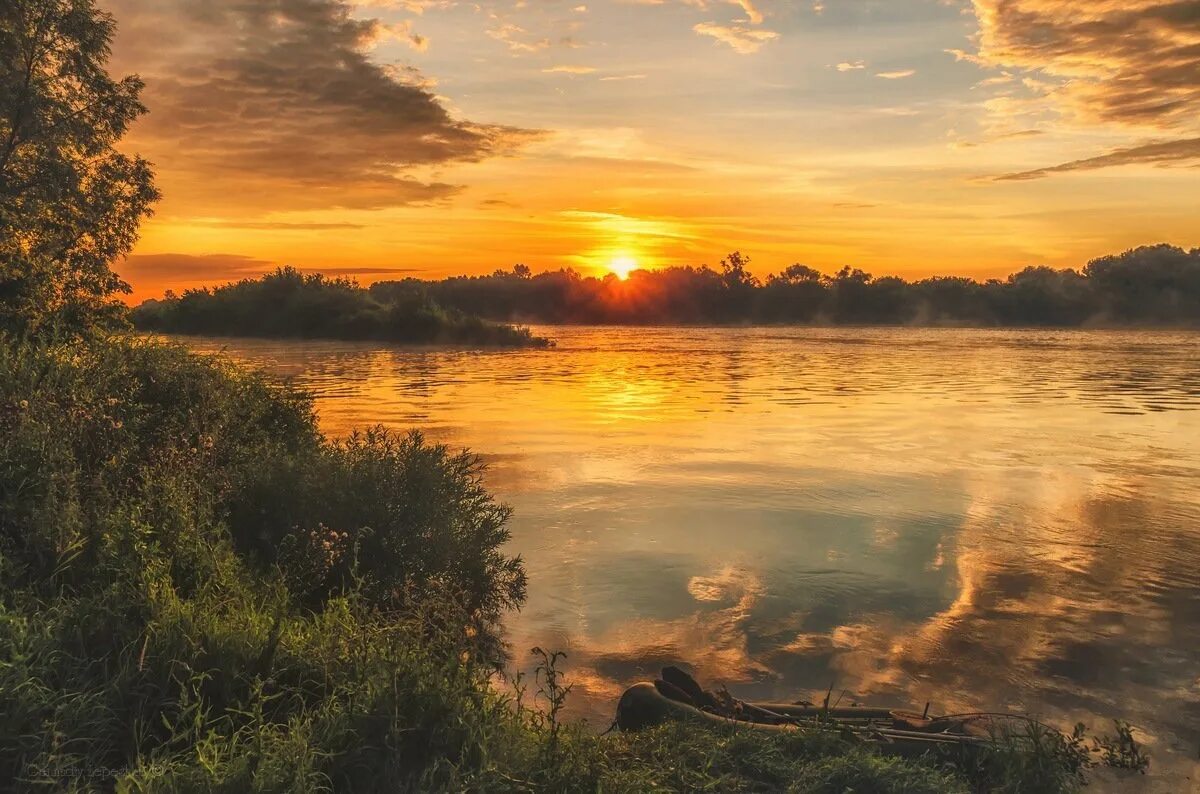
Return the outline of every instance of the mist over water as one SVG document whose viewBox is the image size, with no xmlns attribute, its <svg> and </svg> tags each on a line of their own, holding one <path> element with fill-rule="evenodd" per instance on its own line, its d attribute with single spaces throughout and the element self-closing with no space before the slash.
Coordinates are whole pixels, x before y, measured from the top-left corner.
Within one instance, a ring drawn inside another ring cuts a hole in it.
<svg viewBox="0 0 1200 794">
<path fill-rule="evenodd" d="M 187 344 L 264 367 L 314 392 L 324 429 L 336 435 L 373 423 L 423 430 L 430 438 L 479 451 L 489 463 L 488 485 L 514 508 L 512 548 L 525 557 L 531 597 L 508 627 L 517 661 L 534 644 L 568 651 L 574 709 L 604 727 L 624 686 L 676 661 L 693 666 L 701 680 L 750 699 L 820 699 L 831 683 L 844 700 L 911 706 L 942 712 L 1015 709 L 1067 724 L 1082 720 L 1103 731 L 1113 716 L 1140 726 L 1157 765 L 1195 764 L 1200 726 L 1200 333 L 938 330 L 535 328 L 559 341 L 556 350 L 511 352 L 428 351 L 355 343 L 188 339 Z"/>
</svg>

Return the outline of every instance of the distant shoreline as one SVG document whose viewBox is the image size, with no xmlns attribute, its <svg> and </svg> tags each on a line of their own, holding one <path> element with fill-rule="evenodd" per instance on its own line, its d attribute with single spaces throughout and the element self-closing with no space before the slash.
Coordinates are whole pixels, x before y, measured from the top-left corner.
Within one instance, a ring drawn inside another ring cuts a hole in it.
<svg viewBox="0 0 1200 794">
<path fill-rule="evenodd" d="M 565 270 L 535 274 L 522 265 L 486 276 L 463 276 L 430 281 L 413 278 L 378 282 L 365 289 L 353 281 L 281 268 L 264 276 L 144 302 L 130 312 L 137 329 L 185 334 L 357 340 L 478 347 L 549 347 L 551 340 L 533 335 L 525 325 L 643 327 L 979 328 L 1189 330 L 1200 328 L 1200 249 L 1186 250 L 1161 243 L 1094 260 L 1080 271 L 1030 267 L 1002 281 L 944 277 L 908 282 L 895 277 L 877 277 L 848 267 L 831 276 L 798 264 L 762 280 L 748 271 L 749 259 L 736 251 L 721 261 L 721 269 L 676 267 L 596 278 Z"/>
</svg>

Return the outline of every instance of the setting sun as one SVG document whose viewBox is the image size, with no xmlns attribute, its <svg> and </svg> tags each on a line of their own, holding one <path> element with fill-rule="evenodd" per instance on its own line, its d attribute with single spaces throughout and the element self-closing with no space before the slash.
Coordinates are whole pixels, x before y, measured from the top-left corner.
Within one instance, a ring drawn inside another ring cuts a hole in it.
<svg viewBox="0 0 1200 794">
<path fill-rule="evenodd" d="M 626 280 L 633 271 L 638 269 L 638 264 L 636 260 L 630 257 L 620 257 L 613 260 L 609 266 L 609 270 L 621 280 Z"/>
</svg>

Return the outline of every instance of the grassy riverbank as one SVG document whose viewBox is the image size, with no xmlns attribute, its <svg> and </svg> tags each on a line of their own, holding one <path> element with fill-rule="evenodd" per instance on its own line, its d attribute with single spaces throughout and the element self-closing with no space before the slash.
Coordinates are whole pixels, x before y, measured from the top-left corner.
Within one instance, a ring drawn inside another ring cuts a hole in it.
<svg viewBox="0 0 1200 794">
<path fill-rule="evenodd" d="M 31 343 L 5 338 L 0 346 L 0 723 L 0 778 L 27 788 L 140 791 L 649 790 L 944 791 L 1061 790 L 1076 782 L 1076 756 L 1057 738 L 1034 754 L 1003 750 L 970 762 L 931 759 L 918 763 L 888 759 L 835 734 L 803 733 L 766 739 L 743 732 L 674 727 L 636 736 L 596 736 L 582 725 L 563 725 L 546 706 L 561 699 L 560 678 L 514 681 L 501 677 L 498 621 L 524 597 L 524 567 L 505 552 L 507 511 L 482 488 L 477 459 L 407 436 L 372 429 L 340 442 L 321 437 L 306 397 L 222 361 L 157 343 L 125 339 Z"/>
</svg>

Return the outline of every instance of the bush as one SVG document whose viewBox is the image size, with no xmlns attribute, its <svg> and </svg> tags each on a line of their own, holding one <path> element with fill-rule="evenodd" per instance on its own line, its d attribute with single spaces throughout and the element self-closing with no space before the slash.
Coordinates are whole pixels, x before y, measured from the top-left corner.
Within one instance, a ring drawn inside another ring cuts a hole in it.
<svg viewBox="0 0 1200 794">
<path fill-rule="evenodd" d="M 232 506 L 230 524 L 236 541 L 259 558 L 281 564 L 291 591 L 307 605 L 319 605 L 325 598 L 354 589 L 382 608 L 404 606 L 408 587 L 423 589 L 436 585 L 456 593 L 471 610 L 490 622 L 525 599 L 525 576 L 519 559 L 505 556 L 498 550 L 508 539 L 509 508 L 496 504 L 482 485 L 480 460 L 469 453 L 451 454 L 444 446 L 427 444 L 418 432 L 401 435 L 376 427 L 322 447 L 319 454 L 298 462 L 293 459 L 262 463 Z"/>
</svg>

